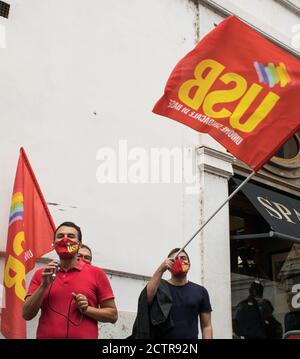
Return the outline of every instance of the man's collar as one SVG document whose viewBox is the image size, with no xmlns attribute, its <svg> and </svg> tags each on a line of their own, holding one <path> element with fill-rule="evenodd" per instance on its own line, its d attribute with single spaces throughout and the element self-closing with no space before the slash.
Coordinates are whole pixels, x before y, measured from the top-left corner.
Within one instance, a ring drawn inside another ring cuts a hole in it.
<svg viewBox="0 0 300 359">
<path fill-rule="evenodd" d="M 82 269 L 86 264 L 84 261 L 80 260 L 79 260 L 73 268 L 79 271 L 83 270 Z"/>
<path fill-rule="evenodd" d="M 81 271 L 82 269 L 86 264 L 85 262 L 84 264 L 84 262 L 80 260 L 81 261 L 77 261 L 75 265 L 67 270 L 67 272 L 74 270 Z M 61 267 L 60 266 L 60 271 L 65 272 L 65 270 Z"/>
</svg>

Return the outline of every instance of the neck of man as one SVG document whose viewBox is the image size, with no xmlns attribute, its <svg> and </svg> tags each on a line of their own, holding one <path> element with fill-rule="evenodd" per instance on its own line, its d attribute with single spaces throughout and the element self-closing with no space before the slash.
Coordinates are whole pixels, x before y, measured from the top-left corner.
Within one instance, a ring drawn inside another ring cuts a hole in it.
<svg viewBox="0 0 300 359">
<path fill-rule="evenodd" d="M 68 270 L 73 267 L 78 263 L 77 256 L 76 254 L 73 258 L 70 258 L 66 259 L 60 258 L 60 264 L 59 264 L 61 268 L 67 271 Z"/>
<path fill-rule="evenodd" d="M 181 277 L 176 276 L 172 275 L 171 280 L 170 278 L 169 283 L 174 285 L 177 286 L 182 286 L 186 284 L 188 282 L 187 277 L 186 275 Z"/>
</svg>

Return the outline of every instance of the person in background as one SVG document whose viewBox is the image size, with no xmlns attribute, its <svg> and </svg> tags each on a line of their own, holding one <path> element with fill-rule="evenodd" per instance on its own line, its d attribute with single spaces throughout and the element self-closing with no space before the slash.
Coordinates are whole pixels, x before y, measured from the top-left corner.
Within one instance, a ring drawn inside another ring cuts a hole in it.
<svg viewBox="0 0 300 359">
<path fill-rule="evenodd" d="M 91 264 L 92 260 L 92 253 L 91 248 L 84 244 L 82 244 L 78 251 L 77 258 L 82 260 L 89 264 Z"/>
<path fill-rule="evenodd" d="M 234 333 L 243 339 L 281 339 L 283 333 L 281 324 L 273 315 L 274 309 L 272 303 L 267 299 L 263 298 L 264 287 L 260 280 L 254 280 L 251 284 L 249 290 L 249 296 L 238 304 L 236 312 L 233 321 L 233 327 Z"/>
</svg>

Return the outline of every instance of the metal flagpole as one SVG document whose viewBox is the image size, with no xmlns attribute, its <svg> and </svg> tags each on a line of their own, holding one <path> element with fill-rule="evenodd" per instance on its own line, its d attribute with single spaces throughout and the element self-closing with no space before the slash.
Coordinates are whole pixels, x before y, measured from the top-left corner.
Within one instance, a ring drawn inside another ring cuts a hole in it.
<svg viewBox="0 0 300 359">
<path fill-rule="evenodd" d="M 208 218 L 194 234 L 185 244 L 176 254 L 175 258 L 178 256 L 181 251 L 185 249 L 188 245 L 201 231 L 210 221 L 224 206 L 246 183 L 256 174 L 256 171 L 253 170 L 249 175 L 227 198 L 212 215 Z"/>
</svg>

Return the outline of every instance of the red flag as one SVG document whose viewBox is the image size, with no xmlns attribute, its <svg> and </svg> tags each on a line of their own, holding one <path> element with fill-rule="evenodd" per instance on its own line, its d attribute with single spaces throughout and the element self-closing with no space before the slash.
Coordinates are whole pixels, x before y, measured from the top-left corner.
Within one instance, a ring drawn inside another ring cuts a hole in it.
<svg viewBox="0 0 300 359">
<path fill-rule="evenodd" d="M 208 133 L 236 157 L 257 171 L 300 127 L 299 103 L 300 85 L 300 61 L 267 40 L 251 28 L 235 17 L 231 16 L 222 22 L 212 31 L 189 53 L 176 65 L 166 85 L 164 94 L 154 107 L 153 112 L 170 118 L 180 122 L 200 132 Z"/>
<path fill-rule="evenodd" d="M 26 291 L 25 284 L 25 277 L 28 272 L 34 268 L 36 259 L 48 252 L 52 250 L 52 243 L 55 226 L 41 191 L 27 157 L 23 148 L 21 148 L 20 153 L 15 180 L 11 204 L 9 222 L 5 262 L 4 278 L 5 306 L 2 310 L 1 319 L 1 332 L 7 338 L 26 338 L 26 323 L 22 318 L 22 304 L 23 306 Z"/>
</svg>

